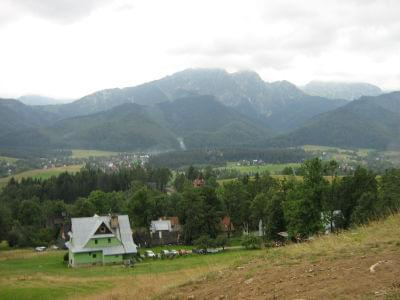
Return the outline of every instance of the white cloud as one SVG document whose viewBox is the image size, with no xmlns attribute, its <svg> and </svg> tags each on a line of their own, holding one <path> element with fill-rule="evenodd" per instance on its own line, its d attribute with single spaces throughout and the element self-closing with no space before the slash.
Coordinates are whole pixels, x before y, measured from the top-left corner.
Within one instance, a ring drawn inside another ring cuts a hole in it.
<svg viewBox="0 0 400 300">
<path fill-rule="evenodd" d="M 297 84 L 303 84 L 312 79 L 366 81 L 377 84 L 386 89 L 400 89 L 398 71 L 400 64 L 400 2 L 393 0 L 329 0 L 271 0 L 267 1 L 221 0 L 217 1 L 171 0 L 3 0 L 0 4 L 0 39 L 2 43 L 0 50 L 0 96 L 16 96 L 27 93 L 38 93 L 62 97 L 78 97 L 99 89 L 135 85 L 188 67 L 219 67 L 233 71 L 239 69 L 254 69 L 267 81 L 287 79 Z"/>
</svg>

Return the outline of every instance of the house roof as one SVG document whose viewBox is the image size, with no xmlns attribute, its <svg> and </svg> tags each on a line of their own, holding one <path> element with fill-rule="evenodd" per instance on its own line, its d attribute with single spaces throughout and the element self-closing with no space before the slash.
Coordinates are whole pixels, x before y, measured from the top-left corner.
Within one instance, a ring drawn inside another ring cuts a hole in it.
<svg viewBox="0 0 400 300">
<path fill-rule="evenodd" d="M 169 220 L 155 220 L 151 221 L 150 229 L 152 232 L 161 231 L 171 231 L 171 221 Z"/>
<path fill-rule="evenodd" d="M 129 219 L 127 215 L 118 215 L 118 222 L 119 226 L 115 229 L 110 227 L 110 216 L 102 216 L 94 215 L 93 217 L 77 218 L 71 218 L 72 231 L 71 235 L 72 241 L 66 243 L 67 247 L 73 252 L 82 252 L 102 250 L 106 256 L 109 251 L 111 254 L 124 253 L 136 253 L 137 251 L 136 246 L 132 238 L 132 234 L 129 222 Z M 89 248 L 85 246 L 91 238 L 95 237 L 99 238 L 106 237 L 111 237 L 114 236 L 121 242 L 120 246 L 97 248 Z M 101 234 L 95 235 L 95 232 L 103 222 L 112 233 L 110 234 Z"/>
</svg>

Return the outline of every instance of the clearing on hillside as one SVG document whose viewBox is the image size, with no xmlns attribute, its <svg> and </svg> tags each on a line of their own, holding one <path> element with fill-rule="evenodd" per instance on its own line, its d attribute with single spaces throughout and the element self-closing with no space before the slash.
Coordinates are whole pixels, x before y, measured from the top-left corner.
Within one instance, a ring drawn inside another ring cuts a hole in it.
<svg viewBox="0 0 400 300">
<path fill-rule="evenodd" d="M 17 180 L 21 180 L 23 178 L 28 178 L 28 177 L 45 179 L 49 178 L 53 176 L 56 176 L 64 172 L 76 173 L 77 172 L 82 168 L 82 165 L 69 165 L 71 166 L 59 167 L 44 169 L 36 169 L 23 172 L 13 175 L 1 178 L 0 179 L 0 188 L 6 185 L 11 178 L 13 177 Z"/>
<path fill-rule="evenodd" d="M 72 158 L 80 158 L 99 157 L 106 157 L 118 155 L 118 152 L 105 151 L 99 150 L 91 150 L 77 149 L 73 149 L 72 152 Z"/>
<path fill-rule="evenodd" d="M 293 299 L 400 299 L 400 214 L 388 218 L 387 220 L 356 229 L 337 236 L 324 236 L 312 242 L 292 245 L 280 248 L 272 248 L 249 255 L 249 259 L 245 263 L 222 269 L 196 281 L 188 283 L 161 295 L 159 299 Z"/>
</svg>

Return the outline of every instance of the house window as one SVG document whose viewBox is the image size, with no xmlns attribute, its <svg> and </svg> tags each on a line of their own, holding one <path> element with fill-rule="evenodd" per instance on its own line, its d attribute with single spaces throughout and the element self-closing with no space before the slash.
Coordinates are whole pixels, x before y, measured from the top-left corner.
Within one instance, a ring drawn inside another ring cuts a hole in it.
<svg viewBox="0 0 400 300">
<path fill-rule="evenodd" d="M 108 238 L 108 243 L 111 243 L 111 238 Z"/>
<path fill-rule="evenodd" d="M 104 226 L 103 225 L 100 229 L 100 232 L 103 233 L 106 231 Z"/>
<path fill-rule="evenodd" d="M 98 240 L 96 238 L 95 240 L 95 244 L 98 244 Z"/>
<path fill-rule="evenodd" d="M 89 256 L 93 255 L 91 254 L 93 253 L 89 252 Z"/>
<path fill-rule="evenodd" d="M 97 255 L 95 254 L 93 254 L 93 258 L 96 258 Z"/>
<path fill-rule="evenodd" d="M 118 257 L 120 255 L 115 255 L 115 257 Z"/>
</svg>

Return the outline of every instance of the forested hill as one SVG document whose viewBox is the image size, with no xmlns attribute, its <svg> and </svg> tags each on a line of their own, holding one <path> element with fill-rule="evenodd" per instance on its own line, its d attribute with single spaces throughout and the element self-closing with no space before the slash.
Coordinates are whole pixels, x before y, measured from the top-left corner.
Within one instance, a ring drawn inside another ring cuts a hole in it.
<svg viewBox="0 0 400 300">
<path fill-rule="evenodd" d="M 375 148 L 385 149 L 396 148 L 400 146 L 400 92 L 394 92 L 374 97 L 363 97 L 333 111 L 322 114 L 312 119 L 303 126 L 289 134 L 269 140 L 271 144 L 281 146 L 310 144 L 314 144 L 343 147 L 352 147 Z"/>
<path fill-rule="evenodd" d="M 0 99 L 0 136 L 7 134 L 16 130 L 25 130 L 30 128 L 34 128 L 40 126 L 44 126 L 56 120 L 57 116 L 50 113 L 44 112 L 39 108 L 25 105 L 19 101 L 12 99 Z"/>
<path fill-rule="evenodd" d="M 267 139 L 271 134 L 264 126 L 237 112 L 233 109 L 223 105 L 210 96 L 193 96 L 150 106 L 144 106 L 132 103 L 123 104 L 105 112 L 62 120 L 50 126 L 10 133 L 0 137 L 0 147 L 20 147 L 28 145 L 32 147 L 39 147 L 45 145 L 52 147 L 118 150 L 168 150 L 184 148 L 199 148 L 229 146 L 244 146 L 255 145 L 261 140 Z"/>
</svg>

